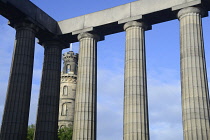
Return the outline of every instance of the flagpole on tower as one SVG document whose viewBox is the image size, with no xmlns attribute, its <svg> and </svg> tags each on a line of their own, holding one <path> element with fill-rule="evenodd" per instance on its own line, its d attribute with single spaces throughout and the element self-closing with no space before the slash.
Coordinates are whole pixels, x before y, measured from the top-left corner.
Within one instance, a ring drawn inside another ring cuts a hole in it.
<svg viewBox="0 0 210 140">
<path fill-rule="evenodd" d="M 70 50 L 71 52 L 73 48 L 71 47 L 73 47 L 71 42 L 70 44 Z"/>
</svg>

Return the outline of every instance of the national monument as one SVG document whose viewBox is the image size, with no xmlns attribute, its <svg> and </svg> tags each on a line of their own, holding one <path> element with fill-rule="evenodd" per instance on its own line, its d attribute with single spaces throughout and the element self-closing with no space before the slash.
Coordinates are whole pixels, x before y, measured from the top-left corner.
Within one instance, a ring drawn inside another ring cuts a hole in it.
<svg viewBox="0 0 210 140">
<path fill-rule="evenodd" d="M 210 9 L 210 0 L 140 0 L 101 11 L 65 20 L 60 22 L 56 21 L 38 7 L 28 0 L 0 0 L 0 14 L 9 20 L 9 25 L 16 29 L 16 34 L 14 50 L 4 111 L 0 135 L 0 140 L 25 140 L 27 131 L 31 90 L 34 55 L 35 38 L 39 38 L 39 42 L 44 48 L 44 62 L 43 67 L 36 125 L 36 130 L 34 140 L 56 140 L 57 136 L 58 124 L 60 83 L 61 53 L 62 49 L 69 47 L 69 43 L 80 42 L 80 49 L 78 61 L 78 65 L 74 121 L 73 140 L 96 140 L 96 120 L 97 112 L 96 108 L 97 96 L 96 82 L 97 72 L 97 42 L 104 40 L 104 36 L 125 31 L 126 33 L 126 39 L 124 95 L 124 124 L 123 140 L 149 140 L 148 100 L 147 97 L 147 82 L 145 58 L 145 31 L 151 30 L 152 25 L 176 19 L 180 20 L 180 48 L 182 104 L 182 111 L 184 140 L 210 140 L 210 130 L 209 93 L 205 59 L 202 26 L 202 18 L 207 16 Z"/>
</svg>

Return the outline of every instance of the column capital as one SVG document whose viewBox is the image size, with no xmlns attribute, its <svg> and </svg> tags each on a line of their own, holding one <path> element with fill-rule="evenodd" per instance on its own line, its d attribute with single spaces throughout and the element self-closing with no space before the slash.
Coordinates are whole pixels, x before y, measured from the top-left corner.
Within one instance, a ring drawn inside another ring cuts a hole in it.
<svg viewBox="0 0 210 140">
<path fill-rule="evenodd" d="M 100 39 L 100 37 L 96 34 L 89 33 L 87 32 L 83 32 L 85 33 L 80 33 L 77 38 L 79 39 L 77 40 L 80 40 L 84 38 L 93 38 L 97 41 L 101 40 Z"/>
<path fill-rule="evenodd" d="M 50 40 L 48 41 L 42 42 L 42 46 L 44 46 L 44 48 L 54 47 L 58 48 L 56 47 L 62 48 L 63 45 L 62 42 L 60 42 L 56 40 Z"/>
<path fill-rule="evenodd" d="M 9 22 L 8 20 L 8 25 L 12 26 L 13 27 L 17 30 L 22 29 L 27 29 L 31 30 L 36 33 L 36 31 L 37 33 L 39 29 L 35 24 L 22 20 L 17 21 L 15 20 L 10 20 Z"/>
<path fill-rule="evenodd" d="M 201 15 L 202 16 L 206 15 L 205 14 L 205 12 L 202 8 L 198 7 L 186 7 L 188 8 L 184 8 L 179 11 L 177 15 L 178 19 L 179 19 L 188 14 L 192 13 L 196 13 Z"/>
<path fill-rule="evenodd" d="M 148 27 L 148 25 L 144 22 L 132 21 L 130 21 L 125 24 L 124 25 L 124 30 L 128 29 L 126 28 L 135 27 L 141 27 L 145 29 L 145 31 Z"/>
<path fill-rule="evenodd" d="M 58 47 L 62 49 L 67 48 L 69 47 L 69 43 L 64 42 L 60 40 L 58 39 L 60 38 L 52 37 L 53 38 L 50 37 L 49 39 L 45 38 L 44 39 L 40 39 L 38 40 L 38 44 L 42 45 L 44 48 L 53 47 Z"/>
</svg>

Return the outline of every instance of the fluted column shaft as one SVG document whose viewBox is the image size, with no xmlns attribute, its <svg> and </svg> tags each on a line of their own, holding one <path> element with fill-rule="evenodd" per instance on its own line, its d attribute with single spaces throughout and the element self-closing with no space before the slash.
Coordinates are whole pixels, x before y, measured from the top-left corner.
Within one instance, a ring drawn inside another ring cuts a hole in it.
<svg viewBox="0 0 210 140">
<path fill-rule="evenodd" d="M 147 92 L 146 69 L 145 46 L 145 33 L 146 25 L 142 22 L 130 21 L 132 22 L 129 22 L 124 25 L 124 29 L 126 30 L 126 46 L 125 67 L 124 100 L 124 140 L 149 140 L 149 133 L 148 110 Z"/>
<path fill-rule="evenodd" d="M 35 29 L 33 25 L 32 24 L 24 23 L 24 22 L 15 25 L 16 31 L 16 35 L 13 56 L 12 63 L 11 67 L 9 80 L 5 105 L 4 112 L 1 129 L 0 138 L 2 140 L 25 140 L 27 132 L 28 122 L 30 103 L 31 92 L 32 80 L 33 69 L 34 57 L 35 35 Z"/>
<path fill-rule="evenodd" d="M 37 116 L 36 127 L 35 136 L 34 140 L 57 140 L 58 124 L 59 101 L 60 87 L 60 80 L 61 64 L 61 60 L 62 46 L 59 42 L 55 41 L 49 41 L 51 42 L 46 42 L 43 44 L 45 49 L 44 54 L 44 60 L 42 74 L 41 85 L 39 99 Z"/>
<path fill-rule="evenodd" d="M 203 12 L 201 9 L 194 7 L 189 7 L 179 11 L 178 16 L 180 23 L 181 55 L 181 73 L 182 105 L 182 109 L 184 136 L 184 140 L 210 140 L 210 135 L 209 126 L 210 128 L 209 100 L 208 83 L 207 78 L 205 57 L 204 52 L 204 48 L 202 28 L 202 23 L 201 19 Z"/>
<path fill-rule="evenodd" d="M 78 36 L 78 38 L 80 42 L 80 47 L 78 67 L 78 75 L 77 84 L 76 97 L 75 110 L 74 125 L 73 136 L 73 140 L 96 140 L 96 105 L 97 105 L 96 101 L 97 95 L 96 91 L 97 85 L 96 87 L 97 81 L 97 54 L 96 56 L 97 49 L 97 45 L 98 37 L 95 35 L 88 33 L 83 33 Z"/>
</svg>

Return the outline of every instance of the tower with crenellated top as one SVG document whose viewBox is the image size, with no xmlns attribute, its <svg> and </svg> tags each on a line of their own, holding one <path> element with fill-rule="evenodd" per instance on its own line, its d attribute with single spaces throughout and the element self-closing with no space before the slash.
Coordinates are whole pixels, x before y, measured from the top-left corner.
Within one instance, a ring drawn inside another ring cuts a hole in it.
<svg viewBox="0 0 210 140">
<path fill-rule="evenodd" d="M 63 57 L 63 69 L 61 73 L 60 95 L 59 112 L 59 117 L 58 124 L 59 128 L 73 126 L 74 116 L 75 103 L 76 91 L 77 78 L 78 60 L 78 54 L 73 52 L 74 51 L 71 51 L 64 53 L 62 57 Z"/>
</svg>

